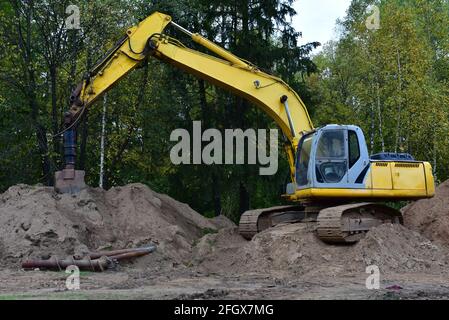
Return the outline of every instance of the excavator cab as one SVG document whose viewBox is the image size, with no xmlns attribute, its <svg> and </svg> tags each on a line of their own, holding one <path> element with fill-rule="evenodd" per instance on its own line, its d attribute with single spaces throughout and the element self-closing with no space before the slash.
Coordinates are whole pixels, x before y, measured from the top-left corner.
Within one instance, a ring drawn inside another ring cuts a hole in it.
<svg viewBox="0 0 449 320">
<path fill-rule="evenodd" d="M 287 186 L 287 197 L 293 201 L 325 200 L 349 202 L 356 199 L 368 201 L 409 200 L 413 200 L 432 197 L 435 191 L 431 165 L 427 162 L 417 161 L 410 155 L 406 154 L 386 153 L 378 154 L 370 157 L 363 132 L 358 126 L 328 125 L 304 135 L 299 142 L 296 157 L 296 165 L 295 182 Z"/>
<path fill-rule="evenodd" d="M 363 133 L 361 129 L 355 126 L 350 126 L 328 125 L 302 137 L 298 148 L 296 166 L 296 186 L 298 189 L 319 188 L 364 188 L 364 183 L 370 160 Z"/>
</svg>

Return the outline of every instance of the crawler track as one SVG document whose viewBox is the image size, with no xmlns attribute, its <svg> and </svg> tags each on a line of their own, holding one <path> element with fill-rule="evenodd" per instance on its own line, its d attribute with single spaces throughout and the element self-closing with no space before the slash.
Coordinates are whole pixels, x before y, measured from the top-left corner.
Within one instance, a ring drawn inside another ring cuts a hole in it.
<svg viewBox="0 0 449 320">
<path fill-rule="evenodd" d="M 329 243 L 354 243 L 360 241 L 370 229 L 385 223 L 397 223 L 402 224 L 403 220 L 400 212 L 385 205 L 373 203 L 360 203 L 326 207 L 297 205 L 293 206 L 278 207 L 248 211 L 242 215 L 239 226 L 239 233 L 246 239 L 250 240 L 258 233 L 266 229 L 284 223 L 290 223 L 308 221 L 317 221 L 317 235 L 323 241 Z"/>
<path fill-rule="evenodd" d="M 253 210 L 245 212 L 241 217 L 239 225 L 239 232 L 245 239 L 250 240 L 258 233 L 264 230 L 279 224 L 297 222 L 303 220 L 307 215 L 305 212 L 305 206 L 285 206 Z"/>
<path fill-rule="evenodd" d="M 328 243 L 354 243 L 359 241 L 371 229 L 385 223 L 395 223 L 402 224 L 403 220 L 400 212 L 394 209 L 384 205 L 373 203 L 360 203 L 358 204 L 353 204 L 327 208 L 321 211 L 318 217 L 317 233 L 321 240 Z"/>
</svg>

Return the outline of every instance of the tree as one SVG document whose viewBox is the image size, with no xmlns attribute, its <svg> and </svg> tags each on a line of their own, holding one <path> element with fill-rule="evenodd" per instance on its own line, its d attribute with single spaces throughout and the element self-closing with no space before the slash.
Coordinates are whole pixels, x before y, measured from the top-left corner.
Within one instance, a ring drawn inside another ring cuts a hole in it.
<svg viewBox="0 0 449 320">
<path fill-rule="evenodd" d="M 318 79 L 311 77 L 308 82 L 313 86 L 318 98 L 317 105 L 313 113 L 319 117 L 327 116 L 326 121 L 341 120 L 343 114 L 354 114 L 347 119 L 362 127 L 369 136 L 368 144 L 373 153 L 389 150 L 397 152 L 408 152 L 414 154 L 418 159 L 432 161 L 436 176 L 447 178 L 447 148 L 448 100 L 447 82 L 444 71 L 448 54 L 448 32 L 444 32 L 448 27 L 449 10 L 447 10 L 448 1 L 366 1 L 354 0 L 349 8 L 347 17 L 341 23 L 342 37 L 337 43 L 329 45 L 315 60 L 322 70 Z M 374 2 L 379 6 L 381 13 L 381 29 L 374 31 L 365 28 L 366 7 Z"/>
</svg>

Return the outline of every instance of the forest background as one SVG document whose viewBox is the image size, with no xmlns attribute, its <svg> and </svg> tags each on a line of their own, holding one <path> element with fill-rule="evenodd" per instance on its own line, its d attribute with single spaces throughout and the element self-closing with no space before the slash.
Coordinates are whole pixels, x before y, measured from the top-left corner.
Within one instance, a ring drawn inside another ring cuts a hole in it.
<svg viewBox="0 0 449 320">
<path fill-rule="evenodd" d="M 58 135 L 71 91 L 93 65 L 123 34 L 127 27 L 134 25 L 156 10 L 170 14 L 177 23 L 214 41 L 237 55 L 282 78 L 299 93 L 306 105 L 316 127 L 331 123 L 358 125 L 364 130 L 369 150 L 372 154 L 385 151 L 411 153 L 417 159 L 431 162 L 438 182 L 445 181 L 449 175 L 449 0 L 353 0 L 344 19 L 337 23 L 339 39 L 322 44 L 315 42 L 299 46 L 301 30 L 295 30 L 291 19 L 296 14 L 291 0 L 182 0 L 178 1 L 156 0 L 0 0 L 0 192 L 17 183 L 53 185 L 53 173 L 62 167 L 62 138 Z M 174 128 L 192 129 L 192 121 L 202 121 L 204 128 L 230 129 L 275 128 L 273 121 L 260 110 L 243 99 L 154 59 L 126 77 L 92 108 L 79 127 L 78 167 L 87 171 L 87 183 L 92 186 L 99 185 L 102 124 L 102 116 L 106 109 L 103 187 L 108 188 L 135 182 L 145 183 L 155 190 L 187 203 L 206 216 L 224 214 L 236 220 L 247 209 L 273 206 L 279 204 L 289 173 L 287 162 L 281 151 L 278 174 L 271 176 L 259 176 L 259 166 L 249 165 L 173 165 L 170 160 L 170 150 L 174 144 L 169 138 Z M 76 5 L 80 11 L 80 29 L 68 29 L 65 22 L 68 16 L 66 10 L 69 5 Z M 365 25 L 371 5 L 376 5 L 380 14 L 380 28 L 372 30 Z M 182 34 L 171 29 L 170 34 L 192 48 L 203 51 Z M 322 48 L 317 55 L 310 54 L 317 47 Z"/>
</svg>

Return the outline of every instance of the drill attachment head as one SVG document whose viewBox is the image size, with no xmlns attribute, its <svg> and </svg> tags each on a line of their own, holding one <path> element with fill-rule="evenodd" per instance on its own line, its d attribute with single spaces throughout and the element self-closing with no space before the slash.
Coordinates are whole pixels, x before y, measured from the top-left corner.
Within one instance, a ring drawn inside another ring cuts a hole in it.
<svg viewBox="0 0 449 320">
<path fill-rule="evenodd" d="M 76 133 L 75 124 L 73 123 L 71 114 L 67 113 L 65 116 L 65 124 L 66 128 L 64 134 L 64 156 L 65 168 L 61 171 L 57 171 L 55 174 L 55 191 L 59 193 L 66 193 L 75 194 L 86 188 L 87 186 L 84 181 L 85 171 L 75 170 L 76 158 Z"/>
</svg>

